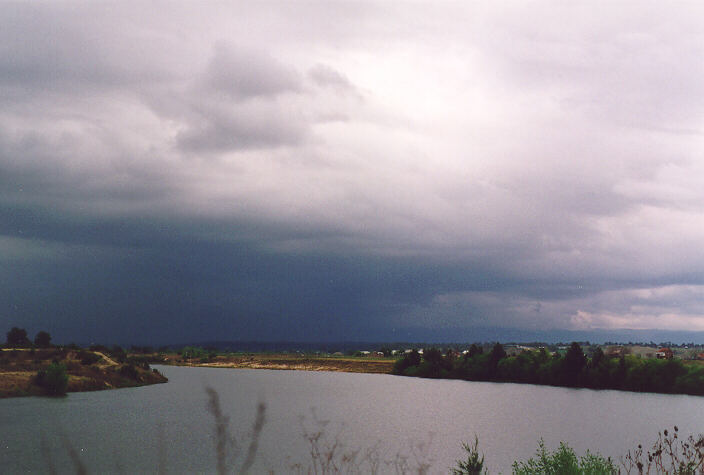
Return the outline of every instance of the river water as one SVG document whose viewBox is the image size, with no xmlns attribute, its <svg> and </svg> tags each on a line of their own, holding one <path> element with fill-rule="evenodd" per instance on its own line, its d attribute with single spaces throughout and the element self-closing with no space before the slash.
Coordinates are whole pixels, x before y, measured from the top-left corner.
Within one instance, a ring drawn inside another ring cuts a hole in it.
<svg viewBox="0 0 704 475">
<path fill-rule="evenodd" d="M 320 372 L 158 367 L 170 380 L 168 384 L 88 393 L 74 393 L 63 399 L 23 398 L 0 400 L 0 466 L 3 473 L 47 472 L 54 468 L 60 473 L 73 472 L 72 450 L 91 473 L 206 473 L 216 471 L 213 416 L 208 412 L 206 386 L 218 391 L 222 410 L 229 419 L 231 432 L 241 450 L 232 464 L 242 463 L 259 401 L 265 404 L 265 420 L 251 473 L 287 473 L 311 466 L 310 443 L 304 435 L 323 431 L 317 445 L 323 449 L 337 440 L 336 454 L 358 452 L 355 461 L 367 472 L 370 460 L 382 472 L 394 472 L 397 467 L 430 463 L 430 473 L 445 473 L 462 454 L 461 443 L 479 436 L 479 448 L 491 473 L 510 473 L 511 462 L 533 456 L 541 436 L 550 449 L 566 440 L 579 454 L 588 449 L 617 458 L 628 450 L 654 442 L 658 431 L 678 424 L 682 434 L 704 432 L 704 397 L 695 397 L 557 388 L 541 386 L 423 379 L 386 375 Z"/>
</svg>

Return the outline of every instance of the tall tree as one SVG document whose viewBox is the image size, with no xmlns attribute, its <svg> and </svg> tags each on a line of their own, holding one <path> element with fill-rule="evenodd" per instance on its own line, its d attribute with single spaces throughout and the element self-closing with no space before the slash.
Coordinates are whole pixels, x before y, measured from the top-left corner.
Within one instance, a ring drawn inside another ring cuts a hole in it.
<svg viewBox="0 0 704 475">
<path fill-rule="evenodd" d="M 30 340 L 28 339 L 26 330 L 17 327 L 13 327 L 6 335 L 6 345 L 9 347 L 17 347 L 30 346 L 31 344 Z"/>
<path fill-rule="evenodd" d="M 498 363 L 498 361 L 506 357 L 507 355 L 503 347 L 504 346 L 497 342 L 493 347 L 490 353 L 490 359 L 494 364 Z"/>
<path fill-rule="evenodd" d="M 494 379 L 496 377 L 498 368 L 499 361 L 505 358 L 507 355 L 502 345 L 497 342 L 493 347 L 489 355 L 488 365 L 487 369 L 488 375 L 490 379 Z"/>
<path fill-rule="evenodd" d="M 573 386 L 577 384 L 587 363 L 587 359 L 583 352 L 581 347 L 577 342 L 573 342 L 565 355 L 562 366 L 564 383 L 568 385 Z"/>
<path fill-rule="evenodd" d="M 51 346 L 51 337 L 49 333 L 45 331 L 39 331 L 36 335 L 34 341 L 35 346 L 42 348 L 47 348 Z"/>
</svg>

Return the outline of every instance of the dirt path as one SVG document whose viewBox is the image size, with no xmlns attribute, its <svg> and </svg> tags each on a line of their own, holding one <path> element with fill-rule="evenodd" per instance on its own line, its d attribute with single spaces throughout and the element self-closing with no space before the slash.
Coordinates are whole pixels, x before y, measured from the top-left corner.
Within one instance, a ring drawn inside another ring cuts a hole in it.
<svg viewBox="0 0 704 475">
<path fill-rule="evenodd" d="M 103 366 L 116 366 L 119 364 L 113 360 L 109 357 L 103 353 L 98 351 L 94 351 L 93 353 L 103 358 L 103 360 L 108 364 L 106 365 L 100 365 Z"/>
</svg>

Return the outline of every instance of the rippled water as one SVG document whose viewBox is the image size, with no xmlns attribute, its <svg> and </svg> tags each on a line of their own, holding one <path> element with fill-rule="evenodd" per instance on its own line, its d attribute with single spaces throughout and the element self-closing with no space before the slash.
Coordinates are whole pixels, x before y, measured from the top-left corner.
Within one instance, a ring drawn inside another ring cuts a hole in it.
<svg viewBox="0 0 704 475">
<path fill-rule="evenodd" d="M 565 440 L 580 453 L 587 449 L 616 457 L 641 443 L 653 443 L 658 430 L 678 425 L 683 434 L 704 432 L 704 398 L 698 397 L 567 389 L 541 386 L 419 379 L 384 375 L 318 372 L 159 367 L 171 379 L 168 384 L 100 392 L 71 394 L 65 399 L 27 398 L 0 400 L 0 463 L 3 473 L 46 472 L 53 464 L 60 473 L 74 470 L 66 445 L 73 447 L 90 472 L 153 472 L 164 466 L 169 473 L 214 472 L 213 418 L 207 410 L 206 385 L 218 390 L 223 411 L 230 417 L 232 431 L 239 441 L 247 438 L 259 401 L 266 403 L 266 420 L 253 473 L 267 472 L 288 473 L 294 463 L 310 463 L 309 446 L 302 435 L 303 428 L 316 429 L 313 413 L 318 420 L 329 421 L 325 429 L 329 440 L 338 439 L 348 448 L 373 448 L 385 460 L 402 454 L 413 464 L 416 458 L 433 463 L 431 473 L 445 473 L 462 454 L 460 443 L 478 437 L 491 473 L 510 472 L 510 462 L 532 456 L 541 436 L 550 448 Z"/>
</svg>

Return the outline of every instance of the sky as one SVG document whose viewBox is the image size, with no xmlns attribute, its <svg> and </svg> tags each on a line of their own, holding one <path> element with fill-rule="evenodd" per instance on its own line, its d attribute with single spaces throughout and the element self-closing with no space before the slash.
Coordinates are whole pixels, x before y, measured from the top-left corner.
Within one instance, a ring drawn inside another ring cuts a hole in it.
<svg viewBox="0 0 704 475">
<path fill-rule="evenodd" d="M 489 330 L 498 336 L 558 332 L 669 331 L 704 336 L 704 311 L 704 6 L 691 2 L 674 7 L 658 2 L 298 2 L 3 2 L 0 12 L 0 324 L 50 332 L 57 341 L 175 342 L 213 340 L 378 341 L 471 339 Z"/>
</svg>

